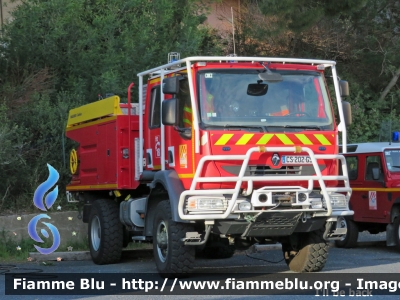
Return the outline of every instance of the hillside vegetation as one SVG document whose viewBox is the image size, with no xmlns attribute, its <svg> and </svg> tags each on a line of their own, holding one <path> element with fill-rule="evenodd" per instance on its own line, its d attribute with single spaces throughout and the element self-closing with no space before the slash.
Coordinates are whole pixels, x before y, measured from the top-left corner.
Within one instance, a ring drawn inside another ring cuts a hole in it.
<svg viewBox="0 0 400 300">
<path fill-rule="evenodd" d="M 209 2 L 189 0 L 165 0 L 153 1 L 131 0 L 25 0 L 13 14 L 14 21 L 4 27 L 0 39 L 0 187 L 0 210 L 28 210 L 33 207 L 32 199 L 35 188 L 47 178 L 47 162 L 60 172 L 60 198 L 69 179 L 68 160 L 72 142 L 66 139 L 64 132 L 69 109 L 98 99 L 99 95 L 114 93 L 125 99 L 127 86 L 137 80 L 137 73 L 166 62 L 167 52 L 176 51 L 183 57 L 191 55 L 225 55 L 233 52 L 232 34 L 222 34 L 204 24 L 209 10 Z M 400 49 L 399 36 L 400 0 L 343 0 L 339 1 L 307 0 L 250 0 L 241 2 L 240 11 L 235 11 L 235 49 L 237 55 L 294 57 L 336 60 L 340 77 L 349 81 L 354 124 L 349 128 L 349 142 L 377 141 L 389 138 L 388 126 L 381 130 L 382 123 L 393 121 L 392 128 L 400 130 L 397 123 L 400 98 L 398 79 L 400 72 Z"/>
</svg>

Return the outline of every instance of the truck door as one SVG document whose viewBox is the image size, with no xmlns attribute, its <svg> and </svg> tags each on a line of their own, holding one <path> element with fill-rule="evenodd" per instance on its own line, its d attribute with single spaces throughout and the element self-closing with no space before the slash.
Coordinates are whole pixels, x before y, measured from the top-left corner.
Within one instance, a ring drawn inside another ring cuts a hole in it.
<svg viewBox="0 0 400 300">
<path fill-rule="evenodd" d="M 161 132 L 160 128 L 161 122 L 161 94 L 160 85 L 150 87 L 150 98 L 147 102 L 149 106 L 148 110 L 148 114 L 147 125 L 150 130 L 145 130 L 144 153 L 146 160 L 146 168 L 153 170 L 157 170 L 161 169 Z"/>
<path fill-rule="evenodd" d="M 174 126 L 165 126 L 166 142 L 166 152 L 167 168 L 175 169 L 181 179 L 185 183 L 185 178 L 190 180 L 193 178 L 194 170 L 194 155 L 193 150 L 194 140 L 194 136 L 192 136 L 192 110 L 188 79 L 182 76 L 179 82 L 179 92 L 176 96 L 177 100 L 177 115 L 178 123 Z"/>
<path fill-rule="evenodd" d="M 350 209 L 354 210 L 354 220 L 359 222 L 362 218 L 362 214 L 360 209 L 361 205 L 361 194 L 359 190 L 364 184 L 363 168 L 361 168 L 360 162 L 360 156 L 346 156 L 346 161 L 348 169 L 349 175 L 350 185 L 353 190 L 352 195 L 350 201 Z"/>
<path fill-rule="evenodd" d="M 384 213 L 383 201 L 387 198 L 386 192 L 384 190 L 384 175 L 382 167 L 381 155 L 368 155 L 364 157 L 364 185 L 357 191 L 355 196 L 359 203 L 357 205 L 357 210 L 360 210 L 360 214 L 361 220 L 366 221 L 377 221 L 385 218 Z M 373 172 L 374 169 L 379 169 L 379 176 L 374 178 Z"/>
</svg>

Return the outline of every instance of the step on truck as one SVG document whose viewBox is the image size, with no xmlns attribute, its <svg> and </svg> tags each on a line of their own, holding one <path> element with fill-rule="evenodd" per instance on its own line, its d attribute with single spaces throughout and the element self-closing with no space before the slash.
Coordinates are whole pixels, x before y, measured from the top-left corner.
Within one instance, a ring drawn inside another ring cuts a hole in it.
<svg viewBox="0 0 400 300">
<path fill-rule="evenodd" d="M 395 246 L 400 252 L 400 153 L 399 132 L 393 132 L 394 142 L 376 142 L 353 144 L 347 146 L 348 152 L 344 155 L 347 162 L 350 183 L 352 188 L 352 193 L 349 205 L 354 212 L 354 216 L 340 216 L 338 219 L 338 227 L 347 229 L 347 234 L 340 239 L 335 241 L 336 246 L 346 248 L 356 247 L 358 239 L 359 232 L 366 231 L 372 234 L 377 234 L 382 232 L 386 232 L 386 246 Z"/>
<path fill-rule="evenodd" d="M 91 257 L 96 264 L 116 263 L 120 258 L 123 247 L 133 241 L 152 242 L 155 262 L 159 273 L 165 276 L 192 273 L 196 254 L 211 258 L 229 258 L 238 250 L 247 249 L 257 243 L 281 243 L 284 259 L 291 270 L 298 272 L 316 272 L 324 267 L 328 253 L 328 241 L 343 237 L 347 229 L 337 227 L 337 217 L 353 215 L 347 204 L 351 195 L 345 158 L 338 153 L 339 131 L 344 145 L 346 141 L 346 125 L 351 123 L 350 104 L 341 98 L 348 95 L 348 83 L 338 79 L 334 61 L 287 58 L 253 57 L 191 57 L 180 59 L 178 54 L 172 53 L 167 64 L 139 73 L 137 87 L 128 86 L 127 103 L 121 103 L 117 95 L 70 110 L 65 134 L 77 144 L 70 154 L 71 181 L 66 188 L 69 201 L 77 201 L 83 207 L 82 220 L 87 223 Z M 138 87 L 138 103 L 132 103 L 130 91 Z M 333 104 L 337 107 L 338 120 L 335 120 Z M 328 84 L 332 87 L 334 96 L 330 95 Z M 338 174 L 340 164 L 344 174 Z"/>
</svg>

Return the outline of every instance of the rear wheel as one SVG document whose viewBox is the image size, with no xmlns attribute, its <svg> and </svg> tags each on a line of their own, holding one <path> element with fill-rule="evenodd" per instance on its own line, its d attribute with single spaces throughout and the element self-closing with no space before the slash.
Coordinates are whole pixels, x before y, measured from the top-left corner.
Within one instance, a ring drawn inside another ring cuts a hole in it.
<svg viewBox="0 0 400 300">
<path fill-rule="evenodd" d="M 93 202 L 89 218 L 88 230 L 90 254 L 94 263 L 99 264 L 109 264 L 118 262 L 121 257 L 123 242 L 123 227 L 119 220 L 119 205 L 112 200 L 103 199 Z"/>
<path fill-rule="evenodd" d="M 185 223 L 178 223 L 173 221 L 171 215 L 171 210 L 169 201 L 162 201 L 157 205 L 153 225 L 153 252 L 157 268 L 160 274 L 165 277 L 180 277 L 192 271 L 195 258 L 195 246 L 186 246 L 182 240 L 182 239 L 186 237 L 186 232 L 194 231 L 190 225 Z"/>
<path fill-rule="evenodd" d="M 285 260 L 290 269 L 295 272 L 317 272 L 323 269 L 328 257 L 328 243 L 323 238 L 324 229 L 299 234 L 290 239 L 290 242 L 282 243 L 282 249 Z"/>
<path fill-rule="evenodd" d="M 344 217 L 338 217 L 337 222 L 337 227 L 340 228 L 346 228 L 347 232 L 344 238 L 335 241 L 335 245 L 340 248 L 352 248 L 357 246 L 357 243 L 359 231 L 357 226 L 354 221 L 348 218 Z"/>
</svg>

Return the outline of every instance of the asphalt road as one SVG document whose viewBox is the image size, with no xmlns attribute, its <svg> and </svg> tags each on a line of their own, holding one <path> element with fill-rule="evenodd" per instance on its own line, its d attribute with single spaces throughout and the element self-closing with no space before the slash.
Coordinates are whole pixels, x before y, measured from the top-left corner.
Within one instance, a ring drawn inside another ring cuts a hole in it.
<svg viewBox="0 0 400 300">
<path fill-rule="evenodd" d="M 332 245 L 329 252 L 329 257 L 324 269 L 319 274 L 339 273 L 344 275 L 348 273 L 369 274 L 376 274 L 376 280 L 380 279 L 383 275 L 377 273 L 400 273 L 400 253 L 393 247 L 385 247 L 385 234 L 375 235 L 361 234 L 357 248 L 351 249 L 340 249 Z M 288 274 L 292 273 L 282 259 L 282 251 L 273 246 L 271 249 L 255 253 L 238 252 L 231 259 L 211 260 L 201 258 L 196 260 L 194 277 L 206 280 L 211 273 L 218 277 L 218 273 L 231 275 L 247 273 L 251 274 L 258 273 Z M 90 261 L 63 261 L 45 265 L 39 262 L 23 263 L 8 267 L 0 263 L 0 272 L 22 273 L 29 272 L 33 269 L 46 273 L 113 273 L 117 274 L 126 273 L 132 274 L 137 273 L 157 273 L 151 251 L 140 251 L 136 256 L 125 255 L 119 264 L 97 266 Z M 303 296 L 248 296 L 234 295 L 226 296 L 222 295 L 204 296 L 171 296 L 166 293 L 158 297 L 173 299 L 187 299 L 191 298 L 202 299 L 263 299 L 267 298 L 280 299 L 308 299 L 317 297 Z M 123 295 L 107 296 L 55 296 L 59 299 L 132 299 L 133 297 L 141 299 L 153 299 L 157 296 L 127 296 Z M 53 299 L 56 297 L 43 295 L 33 296 L 5 296 L 4 275 L 0 275 L 0 299 Z M 374 296 L 374 299 L 399 299 L 399 291 L 397 295 L 383 296 Z M 338 299 L 338 297 L 328 296 L 323 299 L 330 298 Z M 344 298 L 356 298 L 354 297 L 340 297 Z M 301 279 L 303 274 L 298 274 Z M 161 279 L 155 274 L 156 279 Z"/>
</svg>

